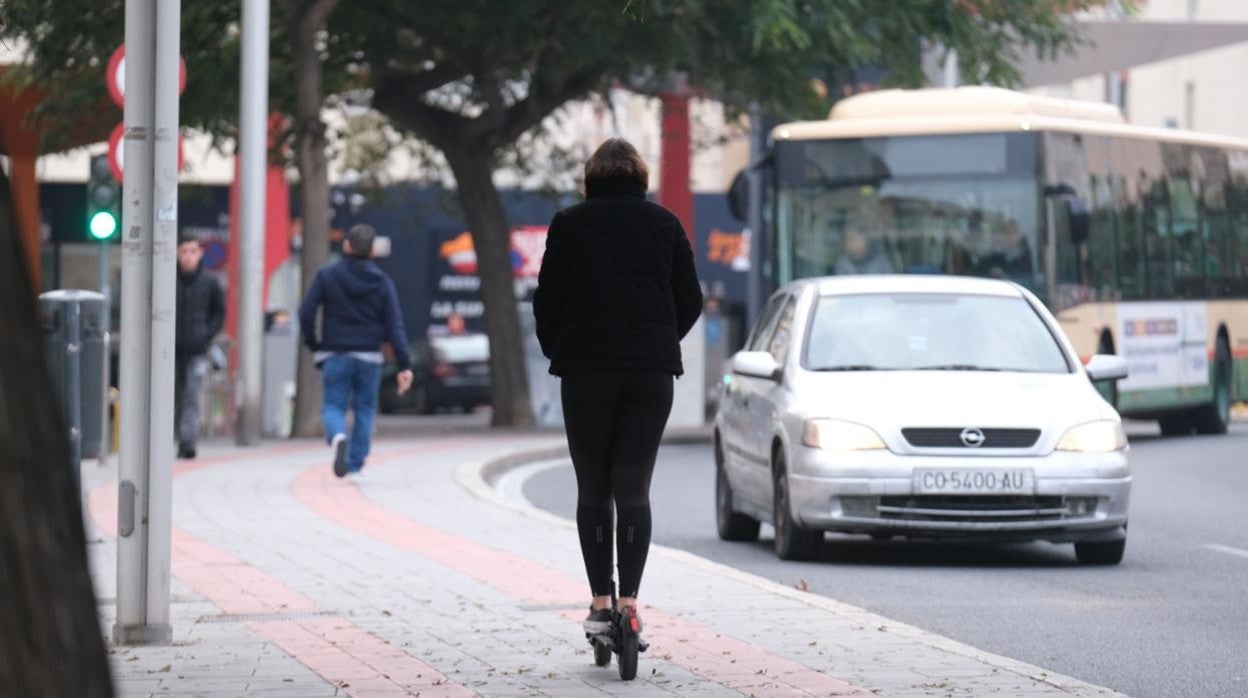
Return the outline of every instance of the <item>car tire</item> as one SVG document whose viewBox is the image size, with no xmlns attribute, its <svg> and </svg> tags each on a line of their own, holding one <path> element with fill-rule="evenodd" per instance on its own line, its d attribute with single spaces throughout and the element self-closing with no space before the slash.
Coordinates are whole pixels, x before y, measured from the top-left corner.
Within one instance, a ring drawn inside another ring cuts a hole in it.
<svg viewBox="0 0 1248 698">
<path fill-rule="evenodd" d="M 426 415 L 431 413 L 431 409 L 428 400 L 427 390 L 421 385 L 413 385 L 411 389 L 412 393 L 410 399 L 411 409 L 414 414 L 421 415 Z"/>
<path fill-rule="evenodd" d="M 1080 564 L 1087 565 L 1118 565 L 1124 556 L 1126 539 L 1124 538 L 1116 541 L 1078 543 L 1074 544 L 1077 559 Z"/>
<path fill-rule="evenodd" d="M 1230 423 L 1231 360 L 1229 347 L 1225 337 L 1219 337 L 1216 346 L 1214 363 L 1213 394 L 1212 401 L 1198 410 L 1193 416 L 1193 423 L 1198 434 L 1226 434 Z"/>
<path fill-rule="evenodd" d="M 1158 419 L 1158 423 L 1163 436 L 1171 437 L 1180 436 L 1187 436 L 1191 434 L 1194 427 L 1192 417 L 1189 413 L 1185 412 L 1168 414 Z"/>
<path fill-rule="evenodd" d="M 724 468 L 722 448 L 717 437 L 715 443 L 716 481 L 716 519 L 718 536 L 723 540 L 737 542 L 752 542 L 758 539 L 760 526 L 760 522 L 752 517 L 735 511 L 732 505 L 734 495 Z"/>
<path fill-rule="evenodd" d="M 775 530 L 774 544 L 777 555 L 781 560 L 799 561 L 812 559 L 821 545 L 824 535 L 822 530 L 805 528 L 793 519 L 789 491 L 789 481 L 783 457 L 779 452 L 775 456 L 773 498 L 774 504 L 773 523 Z"/>
</svg>

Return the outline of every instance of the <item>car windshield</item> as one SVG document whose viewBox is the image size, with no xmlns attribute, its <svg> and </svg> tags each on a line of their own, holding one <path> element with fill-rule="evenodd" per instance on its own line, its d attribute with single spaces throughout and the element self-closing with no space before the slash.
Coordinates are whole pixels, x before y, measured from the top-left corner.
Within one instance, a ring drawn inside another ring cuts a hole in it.
<svg viewBox="0 0 1248 698">
<path fill-rule="evenodd" d="M 431 340 L 431 346 L 437 360 L 452 363 L 483 362 L 489 360 L 489 347 L 488 338 L 484 333 L 458 336 L 438 337 Z"/>
<path fill-rule="evenodd" d="M 804 367 L 817 371 L 912 370 L 983 371 L 1008 371 L 1066 373 L 1071 371 L 1062 348 L 1034 308 L 1022 297 L 944 294 L 867 294 L 821 297 L 816 306 L 806 344 Z"/>
</svg>

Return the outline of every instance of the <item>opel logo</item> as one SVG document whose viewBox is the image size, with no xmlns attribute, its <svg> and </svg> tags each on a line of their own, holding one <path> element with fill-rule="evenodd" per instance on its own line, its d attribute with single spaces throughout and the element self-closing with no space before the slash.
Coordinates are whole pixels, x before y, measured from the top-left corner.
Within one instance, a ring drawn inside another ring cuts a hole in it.
<svg viewBox="0 0 1248 698">
<path fill-rule="evenodd" d="M 964 428 L 960 434 L 960 439 L 965 446 L 971 448 L 977 448 L 983 445 L 986 439 L 984 433 L 978 428 Z"/>
</svg>

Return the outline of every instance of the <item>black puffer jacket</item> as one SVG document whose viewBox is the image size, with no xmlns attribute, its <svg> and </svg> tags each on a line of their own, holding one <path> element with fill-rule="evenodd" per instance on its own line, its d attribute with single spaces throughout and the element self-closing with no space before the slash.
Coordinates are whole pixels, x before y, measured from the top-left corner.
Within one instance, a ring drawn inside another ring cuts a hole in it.
<svg viewBox="0 0 1248 698">
<path fill-rule="evenodd" d="M 213 339 L 222 331 L 225 315 L 225 307 L 222 290 L 215 278 L 203 273 L 202 264 L 189 274 L 178 269 L 176 302 L 175 354 L 179 356 L 191 356 L 206 353 Z"/>
<path fill-rule="evenodd" d="M 646 370 L 682 375 L 683 371 L 679 342 L 700 316 L 703 300 L 690 244 L 677 217 L 662 207 L 646 200 L 643 186 L 630 180 L 609 178 L 589 181 L 586 201 L 557 213 L 550 226 L 538 286 L 533 303 L 538 339 L 555 375 L 600 370 Z"/>
</svg>

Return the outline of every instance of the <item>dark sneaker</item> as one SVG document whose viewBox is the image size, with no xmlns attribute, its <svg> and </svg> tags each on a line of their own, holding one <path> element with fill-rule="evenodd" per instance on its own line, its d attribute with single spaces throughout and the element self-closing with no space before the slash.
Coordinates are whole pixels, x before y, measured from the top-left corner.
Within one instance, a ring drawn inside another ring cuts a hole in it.
<svg viewBox="0 0 1248 698">
<path fill-rule="evenodd" d="M 195 445 L 190 444 L 179 444 L 177 455 L 177 459 L 195 459 L 197 454 Z"/>
<path fill-rule="evenodd" d="M 340 478 L 346 476 L 348 472 L 347 453 L 347 442 L 345 434 L 335 434 L 331 441 L 331 448 L 333 452 L 333 471 L 336 476 Z"/>
<path fill-rule="evenodd" d="M 582 624 L 587 635 L 604 635 L 610 633 L 613 617 L 613 612 L 608 608 L 596 610 L 591 608 L 589 613 Z"/>
</svg>

